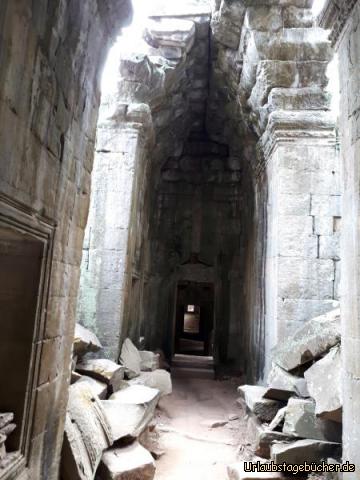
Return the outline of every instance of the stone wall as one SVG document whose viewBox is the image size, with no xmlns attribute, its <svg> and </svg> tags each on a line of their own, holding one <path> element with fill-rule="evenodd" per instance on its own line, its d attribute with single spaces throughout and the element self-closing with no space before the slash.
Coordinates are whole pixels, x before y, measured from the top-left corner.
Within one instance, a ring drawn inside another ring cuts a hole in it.
<svg viewBox="0 0 360 480">
<path fill-rule="evenodd" d="M 96 125 L 100 98 L 99 77 L 110 41 L 130 16 L 130 2 L 108 0 L 80 2 L 66 0 L 49 2 L 22 0 L 18 1 L 2 0 L 0 7 L 0 124 L 0 213 L 1 221 L 42 236 L 45 245 L 44 288 L 34 333 L 28 390 L 28 419 L 24 424 L 22 450 L 26 460 L 28 478 L 49 480 L 57 479 L 69 380 L 76 303 L 83 238 L 87 217 Z M 24 466 L 21 460 L 13 471 L 10 478 L 19 478 Z M 2 387 L 2 396 L 6 394 L 6 388 Z M 1 368 L 10 368 L 2 363 Z"/>
<path fill-rule="evenodd" d="M 339 206 L 340 200 L 338 159 L 336 153 L 334 122 L 328 114 L 329 100 L 325 90 L 327 83 L 326 70 L 332 54 L 326 32 L 316 26 L 311 10 L 312 1 L 259 3 L 251 6 L 249 2 L 228 2 L 224 0 L 216 3 L 212 21 L 213 45 L 213 65 L 208 117 L 208 127 L 213 138 L 225 138 L 232 150 L 237 149 L 250 167 L 255 195 L 255 215 L 253 221 L 260 221 L 253 229 L 253 265 L 249 265 L 247 290 L 249 302 L 247 307 L 248 357 L 257 359 L 249 370 L 251 376 L 261 377 L 269 367 L 271 349 L 277 341 L 292 333 L 302 321 L 333 307 L 333 301 L 338 299 L 337 287 L 339 279 Z M 267 202 L 265 214 L 261 204 Z"/>
<path fill-rule="evenodd" d="M 265 283 L 266 301 L 266 369 L 270 368 L 271 356 L 271 348 L 281 340 L 287 338 L 307 320 L 337 307 L 339 303 L 340 257 L 341 190 L 340 183 L 339 160 L 336 149 L 333 119 L 326 113 L 302 112 L 292 118 L 284 113 L 270 119 L 267 132 L 262 140 L 265 144 L 266 167 L 268 179 L 267 241 Z"/>
<path fill-rule="evenodd" d="M 341 244 L 342 264 L 341 294 L 343 389 L 343 448 L 344 460 L 356 464 L 356 473 L 344 474 L 345 478 L 355 480 L 359 476 L 360 463 L 358 454 L 360 447 L 360 380 L 359 357 L 360 335 L 359 307 L 358 303 L 359 295 L 359 175 L 360 150 L 359 129 L 360 125 L 359 116 L 359 110 L 360 66 L 358 61 L 360 44 L 359 28 L 360 22 L 360 5 L 359 1 L 339 2 L 328 1 L 322 14 L 321 22 L 325 28 L 331 28 L 330 36 L 338 52 L 339 58 L 340 90 L 340 140 L 342 169 L 343 205 L 343 232 Z"/>
<path fill-rule="evenodd" d="M 143 162 L 133 159 L 131 165 L 121 163 L 121 155 L 113 156 L 113 164 L 119 176 L 117 202 L 121 197 L 129 212 L 121 234 L 112 245 L 112 230 L 123 226 L 104 190 L 111 186 L 100 168 L 87 237 L 91 243 L 85 245 L 79 317 L 83 323 L 94 327 L 111 355 L 116 357 L 119 339 L 130 333 L 135 343 L 145 334 L 145 342 L 150 348 L 162 347 L 171 355 L 176 290 L 180 267 L 193 252 L 213 269 L 213 279 L 219 293 L 216 304 L 218 323 L 217 350 L 222 363 L 231 362 L 253 378 L 260 378 L 270 365 L 270 349 L 280 339 L 289 335 L 306 319 L 332 308 L 338 298 L 340 210 L 339 172 L 333 120 L 329 114 L 329 97 L 324 90 L 327 84 L 326 69 L 332 53 L 326 33 L 315 25 L 311 10 L 311 1 L 261 3 L 251 7 L 246 1 L 236 2 L 224 0 L 213 3 L 213 12 L 202 2 L 169 7 L 153 16 L 145 33 L 143 50 L 121 59 L 119 90 L 113 101 L 119 112 L 112 121 L 116 128 L 111 131 L 101 125 L 98 152 L 99 165 L 103 165 L 115 149 L 106 146 L 108 139 L 114 140 L 119 150 L 128 151 L 123 133 L 128 121 L 121 112 L 136 110 L 143 104 L 151 127 L 145 134 Z M 201 154 L 187 151 L 193 137 L 210 150 Z M 141 188 L 136 190 L 143 163 L 150 168 Z M 226 155 L 210 151 L 213 145 L 223 145 L 227 151 Z M 109 239 L 100 239 L 96 232 L 109 232 Z M 134 244 L 139 245 L 137 262 Z M 104 230 L 104 218 L 111 220 Z M 146 121 L 138 114 L 138 123 Z M 132 152 L 138 148 L 134 142 Z"/>
<path fill-rule="evenodd" d="M 160 180 L 160 172 L 163 165 L 169 158 L 181 158 L 184 143 L 190 131 L 202 131 L 205 117 L 205 106 L 207 94 L 208 42 L 210 11 L 208 6 L 200 9 L 195 7 L 195 11 L 173 18 L 153 17 L 149 22 L 143 51 L 132 54 L 123 54 L 119 66 L 119 87 L 115 98 L 102 106 L 103 119 L 98 126 L 97 152 L 95 162 L 94 190 L 84 250 L 78 312 L 79 321 L 88 326 L 94 327 L 105 347 L 108 356 L 117 359 L 122 339 L 129 335 L 137 344 L 144 334 L 147 345 L 153 348 L 161 346 L 167 327 L 164 314 L 159 313 L 157 305 L 163 297 L 170 301 L 161 291 L 161 282 L 166 282 L 165 278 L 159 279 L 155 263 L 161 252 L 151 240 L 151 224 L 156 222 L 158 207 L 157 185 Z M 109 189 L 113 191 L 113 197 L 109 198 Z M 112 176 L 106 173 L 111 168 Z"/>
</svg>

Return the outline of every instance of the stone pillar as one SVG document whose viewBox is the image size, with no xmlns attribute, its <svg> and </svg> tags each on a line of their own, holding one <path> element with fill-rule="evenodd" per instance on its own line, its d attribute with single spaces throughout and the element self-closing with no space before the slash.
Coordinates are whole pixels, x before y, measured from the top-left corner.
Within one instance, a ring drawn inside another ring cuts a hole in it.
<svg viewBox="0 0 360 480">
<path fill-rule="evenodd" d="M 330 37 L 338 52 L 339 57 L 340 89 L 341 98 L 340 107 L 340 134 L 342 177 L 344 195 L 343 202 L 343 232 L 341 245 L 342 261 L 341 315 L 342 320 L 343 386 L 343 460 L 356 465 L 356 472 L 344 474 L 344 478 L 354 480 L 359 478 L 360 464 L 359 453 L 360 449 L 360 327 L 359 295 L 360 291 L 359 267 L 360 241 L 359 237 L 360 215 L 360 193 L 359 189 L 360 175 L 360 118 L 359 114 L 360 106 L 360 65 L 359 61 L 360 41 L 360 2 L 352 0 L 327 1 L 320 20 L 323 27 L 332 29 Z"/>
<path fill-rule="evenodd" d="M 135 192 L 138 188 L 138 172 L 144 169 L 143 161 L 145 156 L 146 136 L 141 123 L 131 123 L 115 115 L 98 125 L 98 135 L 92 183 L 93 184 L 89 216 L 84 243 L 78 306 L 78 321 L 95 332 L 104 347 L 100 355 L 114 360 L 118 360 L 120 338 L 122 333 L 125 310 L 124 305 L 132 278 L 133 257 L 136 245 L 136 218 L 134 218 L 134 203 L 137 196 Z"/>
<path fill-rule="evenodd" d="M 280 111 L 271 113 L 266 131 L 260 141 L 262 153 L 263 165 L 268 185 L 265 284 L 265 318 L 266 372 L 270 365 L 270 350 L 279 341 L 290 335 L 306 320 L 330 310 L 336 306 L 338 298 L 339 258 L 339 239 L 340 205 L 341 197 L 338 158 L 335 146 L 335 137 L 333 121 L 330 115 L 324 112 L 291 112 Z"/>
</svg>

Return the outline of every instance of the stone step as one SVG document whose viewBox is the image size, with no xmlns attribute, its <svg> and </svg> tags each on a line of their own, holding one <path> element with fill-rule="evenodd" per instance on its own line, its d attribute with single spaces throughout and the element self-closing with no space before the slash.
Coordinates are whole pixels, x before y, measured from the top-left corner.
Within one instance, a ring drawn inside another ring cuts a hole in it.
<svg viewBox="0 0 360 480">
<path fill-rule="evenodd" d="M 213 369 L 196 368 L 188 367 L 176 367 L 171 369 L 172 375 L 175 377 L 186 377 L 193 378 L 210 379 L 214 379 L 215 373 Z"/>
<path fill-rule="evenodd" d="M 188 355 L 176 354 L 173 358 L 171 365 L 174 367 L 179 367 L 179 368 L 183 367 L 203 369 L 213 369 L 214 365 L 213 357 L 205 357 L 193 355 Z"/>
</svg>

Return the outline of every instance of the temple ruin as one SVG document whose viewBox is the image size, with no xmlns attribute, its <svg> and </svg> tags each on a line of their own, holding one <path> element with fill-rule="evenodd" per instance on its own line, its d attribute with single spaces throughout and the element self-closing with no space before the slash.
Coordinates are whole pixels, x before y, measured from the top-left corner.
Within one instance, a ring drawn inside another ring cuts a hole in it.
<svg viewBox="0 0 360 480">
<path fill-rule="evenodd" d="M 360 1 L 349 0 L 2 0 L 0 4 L 0 199 L 0 480 L 178 480 L 184 478 L 244 480 L 293 477 L 285 474 L 248 476 L 246 462 L 332 465 L 334 472 L 305 472 L 310 480 L 360 480 L 360 314 L 358 310 L 359 260 L 359 174 Z M 346 465 L 355 466 L 340 475 L 334 471 Z"/>
</svg>

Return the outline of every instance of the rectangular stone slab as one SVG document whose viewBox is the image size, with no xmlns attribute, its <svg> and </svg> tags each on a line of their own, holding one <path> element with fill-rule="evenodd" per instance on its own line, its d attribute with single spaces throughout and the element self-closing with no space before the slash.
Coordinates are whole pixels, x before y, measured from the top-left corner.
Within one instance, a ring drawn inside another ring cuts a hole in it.
<svg viewBox="0 0 360 480">
<path fill-rule="evenodd" d="M 263 397 L 267 390 L 266 387 L 247 385 L 238 387 L 238 392 L 243 400 L 244 400 L 248 409 L 252 412 L 262 421 L 267 422 L 271 422 L 282 405 L 281 403 L 275 400 L 263 398 Z"/>
<path fill-rule="evenodd" d="M 99 480 L 153 480 L 155 473 L 155 463 L 153 458 L 149 452 L 137 442 L 135 442 L 127 447 L 112 449 L 104 452 L 98 474 Z"/>
</svg>

